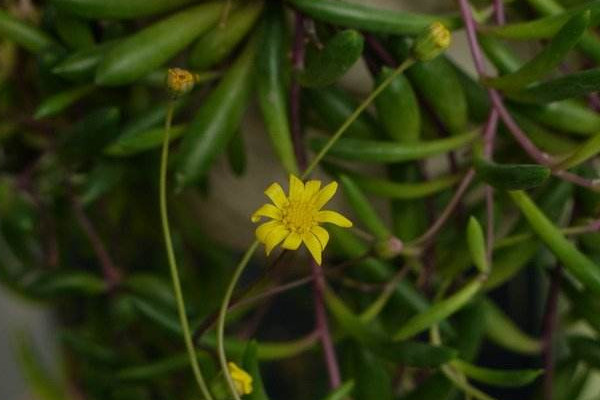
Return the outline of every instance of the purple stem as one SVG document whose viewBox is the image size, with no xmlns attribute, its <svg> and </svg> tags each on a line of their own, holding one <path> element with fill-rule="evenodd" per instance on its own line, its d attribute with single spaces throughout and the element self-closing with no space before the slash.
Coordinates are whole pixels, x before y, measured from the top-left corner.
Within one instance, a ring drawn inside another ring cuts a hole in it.
<svg viewBox="0 0 600 400">
<path fill-rule="evenodd" d="M 470 168 L 461 181 L 454 195 L 442 213 L 432 226 L 419 238 L 414 242 L 417 244 L 425 243 L 434 238 L 454 211 L 463 195 L 474 178 L 475 172 L 473 168 Z"/>
<path fill-rule="evenodd" d="M 596 111 L 600 111 L 600 96 L 597 94 L 599 93 L 591 93 L 588 97 L 588 101 L 591 108 Z"/>
<path fill-rule="evenodd" d="M 327 318 L 323 298 L 323 294 L 325 290 L 325 283 L 322 268 L 313 261 L 312 264 L 312 270 L 314 281 L 314 294 L 316 325 L 316 330 L 320 338 L 322 344 L 326 366 L 328 370 L 330 385 L 333 390 L 341 385 L 341 376 L 333 343 L 328 326 Z"/>
<path fill-rule="evenodd" d="M 302 140 L 302 129 L 300 113 L 300 105 L 301 88 L 299 83 L 296 79 L 292 78 L 290 93 L 290 112 L 292 140 L 295 154 L 300 170 L 305 170 L 307 163 L 307 159 Z M 295 71 L 301 70 L 304 63 L 304 16 L 300 13 L 295 11 L 295 30 L 292 54 L 292 66 Z"/>
<path fill-rule="evenodd" d="M 558 315 L 557 311 L 558 295 L 560 290 L 561 282 L 562 267 L 557 266 L 553 272 L 550 287 L 548 292 L 543 323 L 543 330 L 542 337 L 544 349 L 543 357 L 545 370 L 543 387 L 544 393 L 544 399 L 551 400 L 553 395 L 554 361 L 553 343 L 554 333 L 557 327 Z"/>
<path fill-rule="evenodd" d="M 321 268 L 313 260 L 312 268 L 314 283 L 315 319 L 316 317 L 316 331 L 320 338 L 324 353 L 325 361 L 329 376 L 330 384 L 332 388 L 336 388 L 341 385 L 341 376 L 331 336 L 329 331 L 323 297 L 325 287 L 325 283 Z M 307 163 L 306 153 L 302 141 L 302 129 L 300 113 L 300 86 L 296 79 L 293 78 L 290 91 L 291 125 L 293 146 L 300 170 L 305 170 Z M 304 18 L 302 14 L 296 11 L 295 14 L 295 32 L 292 55 L 292 61 L 293 69 L 297 71 L 303 67 L 304 59 Z"/>
<path fill-rule="evenodd" d="M 369 33 L 363 32 L 363 35 L 367 43 L 370 48 L 387 66 L 391 67 L 396 68 L 398 65 L 395 59 L 379 41 L 375 36 Z"/>
<path fill-rule="evenodd" d="M 505 12 L 504 7 L 503 0 L 494 0 L 493 6 L 497 24 L 502 26 L 505 22 Z"/>
<path fill-rule="evenodd" d="M 543 165 L 551 166 L 552 160 L 549 155 L 539 150 L 518 125 L 506 108 L 499 92 L 494 89 L 488 89 L 488 94 L 494 108 L 512 135 L 528 155 L 537 162 Z M 476 30 L 476 24 L 474 20 L 469 7 L 468 0 L 458 0 L 462 17 L 465 25 L 467 36 L 469 46 L 477 73 L 482 78 L 486 77 L 486 72 L 482 52 L 477 39 Z M 591 181 L 573 174 L 566 171 L 554 170 L 553 174 L 558 177 L 584 187 L 591 188 L 596 188 L 596 185 Z"/>
<path fill-rule="evenodd" d="M 494 228 L 495 224 L 494 217 L 494 190 L 492 186 L 486 184 L 485 191 L 487 220 L 486 233 L 486 243 L 487 259 L 491 266 L 492 261 L 494 238 Z M 494 108 L 490 114 L 484 130 L 484 155 L 488 160 L 492 160 L 493 156 L 495 133 L 496 135 L 498 120 L 498 114 Z"/>
<path fill-rule="evenodd" d="M 109 290 L 115 288 L 119 283 L 121 279 L 120 271 L 117 269 L 103 243 L 99 235 L 91 222 L 85 213 L 81 204 L 73 194 L 71 199 L 76 219 L 87 237 L 100 263 L 105 281 L 109 289 Z"/>
</svg>

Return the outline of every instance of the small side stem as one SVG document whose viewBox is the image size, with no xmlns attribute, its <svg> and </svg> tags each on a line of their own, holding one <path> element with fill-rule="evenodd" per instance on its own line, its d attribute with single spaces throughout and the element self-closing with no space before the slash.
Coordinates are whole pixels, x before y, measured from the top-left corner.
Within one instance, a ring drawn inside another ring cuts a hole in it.
<svg viewBox="0 0 600 400">
<path fill-rule="evenodd" d="M 236 285 L 245 268 L 259 245 L 259 241 L 255 240 L 248 249 L 235 269 L 231 280 L 228 286 L 220 308 L 217 326 L 217 350 L 221 367 L 229 387 L 231 394 L 235 400 L 241 400 L 229 371 L 227 364 L 227 359 L 225 351 L 224 334 L 227 311 Z"/>
<path fill-rule="evenodd" d="M 169 144 L 169 138 L 174 109 L 174 102 L 170 100 L 165 121 L 165 132 L 162 149 L 159 181 L 160 213 L 166 250 L 177 306 L 179 318 L 183 333 L 185 343 L 189 357 L 189 361 L 196 381 L 205 400 L 214 400 L 207 386 L 199 366 L 196 355 L 185 310 L 185 305 L 180 282 L 177 265 L 172 243 L 167 208 L 167 197 L 166 193 Z"/>
<path fill-rule="evenodd" d="M 341 385 L 341 376 L 334 347 L 330 332 L 328 326 L 327 317 L 323 299 L 323 295 L 325 288 L 325 280 L 320 266 L 313 261 L 312 267 L 314 282 L 314 296 L 316 323 L 316 331 L 318 332 L 322 345 L 331 388 L 334 389 Z"/>
<path fill-rule="evenodd" d="M 346 130 L 358 117 L 372 102 L 397 76 L 401 74 L 413 64 L 415 60 L 411 58 L 408 58 L 371 92 L 367 98 L 363 101 L 343 123 L 311 162 L 302 175 L 302 179 L 306 179 L 330 149 Z"/>
<path fill-rule="evenodd" d="M 410 246 L 417 246 L 426 243 L 434 238 L 452 214 L 475 176 L 475 172 L 473 168 L 470 168 L 460 183 L 454 195 L 442 213 L 431 227 L 420 237 L 410 244 Z"/>
<path fill-rule="evenodd" d="M 543 320 L 543 341 L 544 349 L 543 356 L 545 373 L 544 374 L 544 382 L 543 386 L 545 399 L 553 399 L 554 357 L 554 332 L 556 331 L 558 319 L 558 295 L 560 290 L 562 267 L 557 266 L 552 273 L 551 282 L 547 297 L 545 312 Z"/>
<path fill-rule="evenodd" d="M 87 237 L 100 263 L 105 281 L 109 289 L 109 290 L 115 288 L 121 280 L 121 274 L 115 265 L 107 250 L 103 242 L 92 223 L 86 214 L 81 203 L 73 193 L 71 199 L 72 204 L 76 219 Z"/>
<path fill-rule="evenodd" d="M 307 162 L 307 157 L 304 149 L 302 137 L 302 126 L 300 114 L 301 102 L 301 88 L 297 79 L 292 78 L 290 90 L 290 120 L 292 139 L 294 151 L 300 169 L 305 169 Z M 292 52 L 292 68 L 297 71 L 303 67 L 305 50 L 304 43 L 304 18 L 302 13 L 295 11 L 295 27 L 294 40 Z"/>
<path fill-rule="evenodd" d="M 495 220 L 494 222 L 494 188 L 490 185 L 486 185 L 485 191 L 487 222 L 486 227 L 486 246 L 487 258 L 489 265 L 492 265 Z M 484 132 L 484 156 L 489 160 L 493 160 L 494 145 L 495 133 L 496 135 L 498 120 L 498 113 L 494 108 L 490 114 Z"/>
<path fill-rule="evenodd" d="M 542 165 L 551 166 L 552 160 L 550 156 L 539 149 L 529 138 L 512 117 L 505 106 L 502 97 L 498 91 L 494 89 L 489 89 L 488 94 L 493 106 L 513 137 L 520 145 L 523 150 L 534 160 Z M 468 43 L 476 70 L 479 76 L 484 79 L 487 75 L 482 51 L 478 41 L 476 31 L 476 23 L 473 17 L 468 0 L 458 0 L 461 14 L 466 30 Z M 598 190 L 598 186 L 594 182 L 563 170 L 553 170 L 552 172 L 555 176 L 583 187 Z"/>
</svg>

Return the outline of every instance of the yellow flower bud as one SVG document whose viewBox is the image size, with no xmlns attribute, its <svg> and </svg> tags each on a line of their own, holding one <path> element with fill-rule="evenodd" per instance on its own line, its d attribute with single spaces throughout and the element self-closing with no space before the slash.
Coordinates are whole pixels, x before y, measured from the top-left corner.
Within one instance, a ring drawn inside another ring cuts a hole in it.
<svg viewBox="0 0 600 400">
<path fill-rule="evenodd" d="M 434 59 L 450 46 L 451 42 L 451 32 L 440 22 L 434 22 L 420 35 L 416 39 L 411 50 L 412 56 L 419 61 L 428 61 Z"/>
<path fill-rule="evenodd" d="M 252 378 L 247 372 L 240 368 L 233 362 L 229 362 L 228 365 L 229 372 L 231 376 L 238 394 L 240 395 L 244 395 L 252 393 L 253 388 L 252 383 Z"/>
<path fill-rule="evenodd" d="M 179 68 L 170 68 L 167 73 L 167 80 L 166 82 L 168 91 L 171 96 L 175 98 L 185 94 L 189 92 L 194 86 L 196 82 L 196 75 L 186 70 Z"/>
</svg>

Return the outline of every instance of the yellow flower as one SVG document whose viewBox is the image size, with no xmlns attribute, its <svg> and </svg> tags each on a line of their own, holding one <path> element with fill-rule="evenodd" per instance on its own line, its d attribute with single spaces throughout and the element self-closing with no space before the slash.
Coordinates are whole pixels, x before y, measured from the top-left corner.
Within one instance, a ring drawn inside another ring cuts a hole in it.
<svg viewBox="0 0 600 400">
<path fill-rule="evenodd" d="M 253 379 L 247 372 L 240 368 L 233 362 L 228 362 L 228 369 L 235 386 L 237 392 L 240 396 L 252 393 L 253 389 L 252 383 Z"/>
<path fill-rule="evenodd" d="M 265 194 L 270 198 L 273 204 L 266 204 L 260 207 L 251 217 L 252 222 L 258 222 L 263 217 L 271 218 L 271 221 L 261 224 L 256 230 L 256 236 L 259 241 L 264 244 L 267 255 L 280 243 L 282 248 L 296 251 L 303 242 L 317 263 L 321 265 L 321 255 L 329 240 L 329 233 L 319 224 L 324 223 L 331 223 L 343 227 L 352 227 L 352 222 L 337 212 L 320 209 L 334 196 L 337 189 L 337 182 L 332 182 L 321 189 L 321 181 L 311 180 L 305 184 L 294 175 L 290 175 L 289 193 L 287 197 L 279 183 L 274 183 L 265 190 Z"/>
</svg>

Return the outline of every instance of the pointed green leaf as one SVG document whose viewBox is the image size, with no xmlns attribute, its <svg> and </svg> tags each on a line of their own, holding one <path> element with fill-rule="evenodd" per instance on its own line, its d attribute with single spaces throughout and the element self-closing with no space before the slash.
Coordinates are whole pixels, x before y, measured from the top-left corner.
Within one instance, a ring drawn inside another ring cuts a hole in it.
<svg viewBox="0 0 600 400">
<path fill-rule="evenodd" d="M 391 233 L 364 194 L 351 177 L 340 173 L 339 178 L 344 192 L 357 217 L 378 240 L 385 240 L 391 237 Z"/>
<path fill-rule="evenodd" d="M 577 166 L 581 164 L 594 157 L 600 153 L 600 133 L 599 133 L 578 146 L 575 150 L 558 164 L 555 168 L 559 170 L 566 170 Z"/>
<path fill-rule="evenodd" d="M 489 78 L 484 81 L 485 84 L 492 87 L 507 90 L 514 90 L 519 89 L 539 79 L 548 74 L 558 66 L 564 59 L 572 48 L 576 45 L 587 28 L 590 17 L 590 11 L 573 16 L 561 29 L 552 40 L 541 52 L 528 62 L 515 71 L 497 78 Z"/>
<path fill-rule="evenodd" d="M 354 389 L 355 384 L 353 380 L 350 380 L 345 382 L 336 389 L 332 391 L 329 395 L 322 399 L 324 400 L 343 400 L 351 394 Z"/>
<path fill-rule="evenodd" d="M 457 28 L 460 24 L 459 19 L 454 17 L 447 17 L 413 13 L 379 9 L 361 4 L 334 0 L 288 0 L 290 4 L 314 19 L 342 26 L 375 32 L 405 35 L 416 35 L 420 33 L 432 23 L 438 21 L 450 28 Z"/>
<path fill-rule="evenodd" d="M 600 369 L 600 345 L 596 338 L 581 336 L 572 336 L 568 338 L 568 342 L 572 357 L 585 362 L 591 367 L 595 369 Z"/>
<path fill-rule="evenodd" d="M 519 387 L 528 385 L 535 381 L 544 371 L 540 369 L 535 370 L 531 369 L 513 370 L 506 370 L 487 368 L 474 365 L 461 360 L 454 360 L 450 364 L 467 377 L 489 385 L 504 387 Z"/>
<path fill-rule="evenodd" d="M 52 0 L 52 4 L 65 11 L 84 17 L 96 19 L 115 19 L 134 19 L 171 10 L 192 2 L 192 0 L 129 0 L 125 1 L 119 0 Z"/>
<path fill-rule="evenodd" d="M 139 153 L 161 147 L 165 132 L 163 127 L 156 128 L 140 131 L 136 131 L 119 137 L 104 149 L 104 153 L 111 156 L 120 157 L 126 157 L 139 154 Z M 169 140 L 173 141 L 182 136 L 187 129 L 187 125 L 177 125 L 172 127 L 169 133 Z"/>
<path fill-rule="evenodd" d="M 476 172 L 478 177 L 495 188 L 503 190 L 513 190 L 533 188 L 541 185 L 547 180 L 550 175 L 550 169 L 545 166 L 534 164 L 499 164 L 481 159 L 477 159 L 475 163 Z"/>
<path fill-rule="evenodd" d="M 231 54 L 236 47 L 244 38 L 254 25 L 262 10 L 263 6 L 263 1 L 252 1 L 243 7 L 236 9 L 229 15 L 225 26 L 220 26 L 212 30 L 200 37 L 190 52 L 189 60 L 190 66 L 196 69 L 207 69 L 222 61 Z"/>
<path fill-rule="evenodd" d="M 361 34 L 354 30 L 345 30 L 336 34 L 325 44 L 323 48 L 309 47 L 306 56 L 304 69 L 299 73 L 298 78 L 299 82 L 304 86 L 311 87 L 320 87 L 329 85 L 335 82 L 351 68 L 361 56 L 363 48 L 363 38 Z"/>
<path fill-rule="evenodd" d="M 478 293 L 482 286 L 483 281 L 480 277 L 476 277 L 455 293 L 447 298 L 433 304 L 430 308 L 423 312 L 412 317 L 399 328 L 392 337 L 396 341 L 404 340 L 417 334 L 445 319 L 463 307 Z"/>
<path fill-rule="evenodd" d="M 511 320 L 490 300 L 485 300 L 483 304 L 485 308 L 485 324 L 488 338 L 498 345 L 506 349 L 523 354 L 537 354 L 541 352 L 543 344 L 540 340 L 533 338 L 525 333 Z"/>
<path fill-rule="evenodd" d="M 82 86 L 60 92 L 43 100 L 34 113 L 34 119 L 40 119 L 54 116 L 59 114 L 85 96 L 93 92 L 95 86 L 91 85 L 85 85 L 87 86 Z"/>
<path fill-rule="evenodd" d="M 374 101 L 378 117 L 387 135 L 391 138 L 399 142 L 409 142 L 418 140 L 421 133 L 421 113 L 416 95 L 411 85 L 406 76 L 402 75 L 398 75 Z M 376 77 L 375 84 L 377 86 L 389 76 L 393 71 L 391 68 L 383 67 L 380 74 Z"/>
<path fill-rule="evenodd" d="M 563 264 L 581 283 L 596 294 L 600 294 L 600 267 L 577 249 L 543 213 L 529 197 L 525 192 L 519 191 L 509 192 L 512 199 L 521 211 L 538 237 L 541 239 Z"/>
<path fill-rule="evenodd" d="M 256 40 L 252 40 L 246 47 L 242 53 L 226 73 L 218 85 L 202 103 L 195 117 L 190 124 L 184 138 L 178 160 L 176 174 L 177 187 L 181 188 L 195 183 L 206 174 L 216 156 L 225 151 L 227 144 L 238 128 L 246 108 L 246 103 L 249 97 L 252 80 L 256 44 Z"/>
<path fill-rule="evenodd" d="M 80 82 L 85 81 L 92 80 L 96 68 L 109 50 L 115 45 L 116 41 L 108 41 L 95 46 L 77 51 L 69 55 L 56 64 L 52 69 L 52 73 L 56 74 L 61 77 L 70 81 Z"/>
<path fill-rule="evenodd" d="M 247 371 L 253 377 L 252 385 L 253 389 L 251 393 L 244 396 L 245 399 L 254 400 L 268 400 L 269 398 L 266 392 L 261 375 L 258 360 L 258 346 L 256 341 L 252 341 L 248 343 L 242 362 L 243 369 Z"/>
<path fill-rule="evenodd" d="M 485 238 L 481 226 L 475 217 L 471 216 L 468 223 L 467 230 L 467 241 L 472 261 L 481 273 L 485 274 L 489 273 L 490 268 L 487 260 Z"/>
<path fill-rule="evenodd" d="M 566 22 L 575 15 L 587 10 L 591 10 L 590 21 L 590 26 L 597 26 L 600 22 L 600 4 L 595 1 L 589 1 L 562 13 L 534 20 L 498 26 L 490 26 L 482 28 L 482 32 L 509 39 L 524 40 L 534 39 L 551 38 L 555 36 Z"/>
<path fill-rule="evenodd" d="M 384 180 L 351 173 L 349 175 L 359 187 L 365 191 L 381 197 L 406 200 L 414 199 L 418 199 L 436 194 L 445 190 L 456 184 L 462 178 L 458 175 L 448 175 L 422 182 L 409 183 Z"/>
<path fill-rule="evenodd" d="M 286 31 L 283 5 L 268 1 L 266 7 L 264 18 L 264 26 L 258 52 L 256 66 L 257 70 L 256 79 L 258 99 L 266 129 L 275 152 L 286 171 L 292 174 L 298 174 L 297 162 L 292 143 L 288 113 L 287 89 L 284 74 L 286 67 L 286 52 L 285 43 Z"/>
<path fill-rule="evenodd" d="M 84 295 L 95 296 L 105 293 L 107 286 L 103 279 L 93 274 L 82 271 L 64 271 L 45 274 L 29 285 L 28 290 L 30 290 L 38 296 L 49 297 L 67 295 Z"/>
<path fill-rule="evenodd" d="M 547 103 L 572 98 L 584 96 L 600 90 L 600 68 L 595 68 L 566 75 L 544 82 L 533 85 L 523 90 L 509 93 L 508 96 L 516 100 L 531 103 Z"/>
<path fill-rule="evenodd" d="M 330 156 L 357 161 L 365 162 L 388 163 L 417 160 L 448 152 L 467 145 L 480 135 L 478 131 L 465 133 L 447 138 L 408 144 L 380 141 L 355 139 L 351 138 L 341 138 L 332 146 L 328 154 Z M 322 137 L 316 137 L 309 141 L 314 150 L 320 150 L 328 140 L 328 138 Z"/>
<path fill-rule="evenodd" d="M 108 52 L 96 70 L 96 84 L 115 86 L 128 84 L 141 78 L 162 65 L 190 44 L 194 39 L 217 23 L 223 6 L 223 2 L 208 2 L 184 10 L 155 23 L 120 41 Z M 122 3 L 128 2 L 118 1 Z"/>
<path fill-rule="evenodd" d="M 52 37 L 50 37 L 47 33 L 16 18 L 7 13 L 4 9 L 0 9 L 0 38 L 8 40 L 16 43 L 32 53 L 38 53 L 48 49 L 58 46 Z"/>
</svg>

